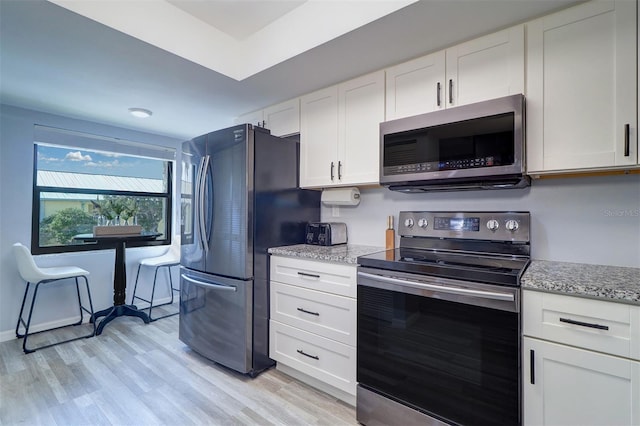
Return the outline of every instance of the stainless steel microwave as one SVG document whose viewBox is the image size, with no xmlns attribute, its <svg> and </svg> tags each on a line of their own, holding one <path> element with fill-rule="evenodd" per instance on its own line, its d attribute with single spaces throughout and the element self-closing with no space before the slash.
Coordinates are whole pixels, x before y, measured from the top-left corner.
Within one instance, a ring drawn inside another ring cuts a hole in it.
<svg viewBox="0 0 640 426">
<path fill-rule="evenodd" d="M 505 97 L 380 123 L 380 183 L 392 190 L 410 192 L 446 190 L 518 188 L 528 186 L 530 180 L 525 174 L 525 100 L 522 94 Z"/>
</svg>

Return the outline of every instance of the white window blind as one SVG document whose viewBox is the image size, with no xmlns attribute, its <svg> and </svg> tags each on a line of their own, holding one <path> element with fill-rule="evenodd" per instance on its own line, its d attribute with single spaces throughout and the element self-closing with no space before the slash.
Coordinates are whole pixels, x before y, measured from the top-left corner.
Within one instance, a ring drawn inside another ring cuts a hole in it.
<svg viewBox="0 0 640 426">
<path fill-rule="evenodd" d="M 115 152 L 123 154 L 157 159 L 170 160 L 175 160 L 176 152 L 175 148 L 163 146 L 131 141 L 123 139 L 89 134 L 70 130 L 62 129 L 39 125 L 34 125 L 34 142 L 38 144 L 43 144 L 67 147 L 74 147 L 92 150 L 94 151 Z"/>
</svg>

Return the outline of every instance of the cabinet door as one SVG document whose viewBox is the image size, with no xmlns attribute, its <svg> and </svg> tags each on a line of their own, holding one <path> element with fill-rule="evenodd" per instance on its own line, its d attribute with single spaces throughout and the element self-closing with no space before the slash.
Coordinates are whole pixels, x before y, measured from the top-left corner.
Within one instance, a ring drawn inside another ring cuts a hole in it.
<svg viewBox="0 0 640 426">
<path fill-rule="evenodd" d="M 379 125 L 384 119 L 384 71 L 380 71 L 354 79 L 339 85 L 339 118 L 338 159 L 338 183 L 347 185 L 374 184 L 379 183 L 379 156 L 380 146 Z"/>
<path fill-rule="evenodd" d="M 640 423 L 640 362 L 524 337 L 523 347 L 524 385 L 523 397 L 524 405 L 524 425 L 581 425 L 636 425 Z"/>
<path fill-rule="evenodd" d="M 338 128 L 338 90 L 336 85 L 328 88 L 312 93 L 301 98 L 300 182 L 300 187 L 312 187 L 327 186 L 337 183 L 337 150 Z"/>
<path fill-rule="evenodd" d="M 473 40 L 453 47 L 446 50 L 446 103 L 447 107 L 462 105 L 520 93 L 524 93 L 524 25 L 514 27 Z"/>
<path fill-rule="evenodd" d="M 441 51 L 397 65 L 386 70 L 386 121 L 430 112 L 444 108 L 445 102 L 444 82 L 445 68 L 445 52 Z"/>
<path fill-rule="evenodd" d="M 256 111 L 238 116 L 234 121 L 235 124 L 240 124 L 249 123 L 255 126 L 264 127 L 264 119 L 263 110 L 258 110 L 260 111 Z"/>
<path fill-rule="evenodd" d="M 528 23 L 527 62 L 527 151 L 529 172 L 599 168 L 637 164 L 636 43 L 636 1 L 614 1 L 590 2 Z"/>
<path fill-rule="evenodd" d="M 300 132 L 300 102 L 299 98 L 294 99 L 265 108 L 263 113 L 266 127 L 270 130 L 272 135 L 277 136 L 291 135 Z"/>
</svg>

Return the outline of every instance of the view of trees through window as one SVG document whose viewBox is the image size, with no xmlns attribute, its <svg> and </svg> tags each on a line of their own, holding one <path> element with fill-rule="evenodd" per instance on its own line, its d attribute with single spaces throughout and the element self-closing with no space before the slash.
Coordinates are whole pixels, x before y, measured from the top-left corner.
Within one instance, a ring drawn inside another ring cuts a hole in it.
<svg viewBox="0 0 640 426">
<path fill-rule="evenodd" d="M 142 233 L 159 234 L 158 240 L 167 240 L 171 221 L 171 162 L 165 160 L 55 146 L 36 144 L 35 149 L 34 204 L 33 247 L 42 253 L 75 250 L 83 243 L 83 237 L 93 233 L 94 226 L 109 226 L 140 225 Z"/>
</svg>

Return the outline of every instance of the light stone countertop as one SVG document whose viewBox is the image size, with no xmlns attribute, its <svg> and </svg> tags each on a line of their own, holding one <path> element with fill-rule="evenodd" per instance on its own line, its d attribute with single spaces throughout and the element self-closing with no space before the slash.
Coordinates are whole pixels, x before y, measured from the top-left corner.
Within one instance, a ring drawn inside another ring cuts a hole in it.
<svg viewBox="0 0 640 426">
<path fill-rule="evenodd" d="M 592 298 L 608 301 L 631 304 L 640 305 L 640 268 L 623 267 L 536 260 L 532 260 L 529 266 L 523 275 L 521 281 L 522 289 L 543 291 L 563 294 L 573 296 Z"/>
<path fill-rule="evenodd" d="M 268 251 L 270 254 L 301 258 L 311 260 L 326 261 L 357 265 L 357 257 L 385 250 L 384 248 L 380 247 L 369 246 L 349 244 L 345 244 L 330 246 L 324 246 L 300 244 L 294 245 L 270 248 Z"/>
</svg>

